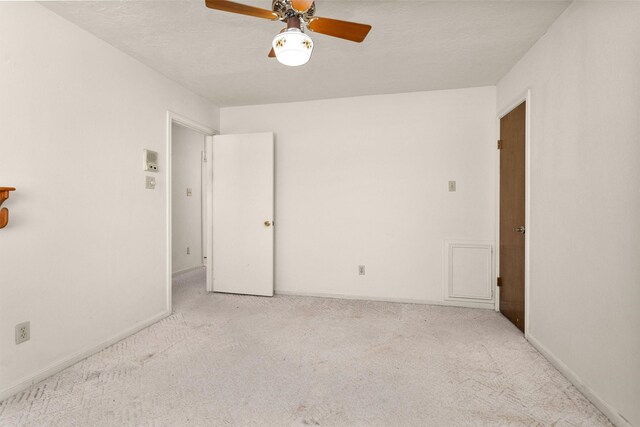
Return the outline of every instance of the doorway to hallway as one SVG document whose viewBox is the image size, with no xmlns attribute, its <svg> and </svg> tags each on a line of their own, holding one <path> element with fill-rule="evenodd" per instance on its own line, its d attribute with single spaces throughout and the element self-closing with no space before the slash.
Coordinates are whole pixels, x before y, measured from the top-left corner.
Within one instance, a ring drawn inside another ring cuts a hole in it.
<svg viewBox="0 0 640 427">
<path fill-rule="evenodd" d="M 167 117 L 166 174 L 166 196 L 167 228 L 166 232 L 167 252 L 167 281 L 166 285 L 167 299 L 167 309 L 172 312 L 173 276 L 198 270 L 205 272 L 205 286 L 203 291 L 211 291 L 211 239 L 206 238 L 211 235 L 211 181 L 212 169 L 208 160 L 211 155 L 212 139 L 216 131 L 189 119 L 169 111 Z"/>
<path fill-rule="evenodd" d="M 204 266 L 207 257 L 205 228 L 206 210 L 206 192 L 205 143 L 205 134 L 173 122 L 172 126 L 171 177 L 171 188 L 172 218 L 171 228 L 172 238 L 172 275 Z"/>
</svg>

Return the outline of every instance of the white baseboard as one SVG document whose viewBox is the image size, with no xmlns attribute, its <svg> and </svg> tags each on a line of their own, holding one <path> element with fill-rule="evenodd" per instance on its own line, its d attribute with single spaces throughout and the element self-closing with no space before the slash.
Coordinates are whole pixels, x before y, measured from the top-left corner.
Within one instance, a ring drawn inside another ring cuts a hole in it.
<svg viewBox="0 0 640 427">
<path fill-rule="evenodd" d="M 416 299 L 389 298 L 385 297 L 362 296 L 358 295 L 340 294 L 305 292 L 278 290 L 276 289 L 274 293 L 280 295 L 301 296 L 325 298 L 345 299 L 369 301 L 377 301 L 402 303 L 447 306 L 471 308 L 494 309 L 494 305 L 493 301 L 485 303 L 481 303 L 461 301 L 436 301 Z"/>
<path fill-rule="evenodd" d="M 543 345 L 534 337 L 529 333 L 526 338 L 555 368 L 559 371 L 595 406 L 614 424 L 619 427 L 633 427 L 625 418 L 619 414 L 617 410 L 600 398 L 592 389 L 585 385 L 577 375 L 566 365 Z"/>
<path fill-rule="evenodd" d="M 53 363 L 39 371 L 23 378 L 7 388 L 0 390 L 0 401 L 4 400 L 53 375 L 86 358 L 132 335 L 149 326 L 170 315 L 170 312 L 164 311 L 149 318 L 122 332 L 115 335 L 103 342 L 83 349 L 70 356 L 64 358 Z"/>
</svg>

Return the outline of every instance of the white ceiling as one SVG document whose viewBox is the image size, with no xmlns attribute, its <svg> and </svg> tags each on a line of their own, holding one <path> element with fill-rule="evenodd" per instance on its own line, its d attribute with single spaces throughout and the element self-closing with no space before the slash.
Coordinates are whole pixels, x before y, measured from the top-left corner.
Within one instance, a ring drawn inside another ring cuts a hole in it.
<svg viewBox="0 0 640 427">
<path fill-rule="evenodd" d="M 294 68 L 286 67 L 267 57 L 273 36 L 282 28 L 282 23 L 207 9 L 203 0 L 155 1 L 91 1 L 45 2 L 46 7 L 220 106 L 248 105 L 352 96 L 494 85 L 542 35 L 568 5 L 569 1 L 413 1 L 381 0 L 369 1 L 317 0 L 316 15 L 371 24 L 373 28 L 365 42 L 359 44 L 309 32 L 315 44 L 313 55 L 308 65 Z M 243 3 L 270 9 L 270 0 L 248 0 Z"/>
</svg>

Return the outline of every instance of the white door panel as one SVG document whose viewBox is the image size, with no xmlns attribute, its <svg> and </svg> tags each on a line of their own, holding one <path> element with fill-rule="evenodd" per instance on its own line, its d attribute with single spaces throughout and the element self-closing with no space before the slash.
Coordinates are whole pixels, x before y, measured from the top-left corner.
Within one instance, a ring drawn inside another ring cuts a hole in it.
<svg viewBox="0 0 640 427">
<path fill-rule="evenodd" d="M 259 133 L 257 134 L 225 135 L 215 135 L 213 144 L 213 291 L 218 292 L 273 296 L 273 224 L 274 150 L 273 133 Z"/>
</svg>

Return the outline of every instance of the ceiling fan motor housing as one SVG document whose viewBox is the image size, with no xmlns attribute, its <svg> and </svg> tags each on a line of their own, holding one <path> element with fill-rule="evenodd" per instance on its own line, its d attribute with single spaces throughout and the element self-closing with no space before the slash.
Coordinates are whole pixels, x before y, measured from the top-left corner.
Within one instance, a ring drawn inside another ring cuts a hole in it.
<svg viewBox="0 0 640 427">
<path fill-rule="evenodd" d="M 296 16 L 306 21 L 315 14 L 315 3 L 312 3 L 310 7 L 306 11 L 302 12 L 296 10 L 292 5 L 291 0 L 273 0 L 272 5 L 272 10 L 280 17 L 279 19 L 286 22 L 289 17 Z"/>
</svg>

